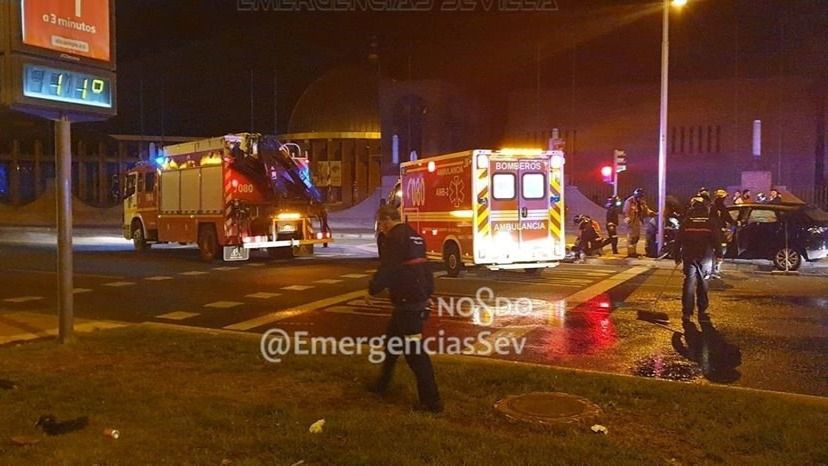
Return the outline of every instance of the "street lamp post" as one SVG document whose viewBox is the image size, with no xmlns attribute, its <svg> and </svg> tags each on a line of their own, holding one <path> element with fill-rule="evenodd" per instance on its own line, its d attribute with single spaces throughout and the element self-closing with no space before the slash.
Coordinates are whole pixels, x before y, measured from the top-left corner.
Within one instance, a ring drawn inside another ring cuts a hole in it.
<svg viewBox="0 0 828 466">
<path fill-rule="evenodd" d="M 660 117 L 659 122 L 659 143 L 658 166 L 658 215 L 657 244 L 659 248 L 664 248 L 664 238 L 666 195 L 666 143 L 668 100 L 669 51 L 669 14 L 671 3 L 678 7 L 684 6 L 688 0 L 663 0 L 663 15 L 661 61 Z"/>
</svg>

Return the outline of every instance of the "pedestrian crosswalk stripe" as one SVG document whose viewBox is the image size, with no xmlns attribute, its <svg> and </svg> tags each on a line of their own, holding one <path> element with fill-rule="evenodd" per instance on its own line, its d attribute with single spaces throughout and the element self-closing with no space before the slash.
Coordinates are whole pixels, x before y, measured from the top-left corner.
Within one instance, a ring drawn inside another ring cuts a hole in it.
<svg viewBox="0 0 828 466">
<path fill-rule="evenodd" d="M 225 309 L 239 306 L 243 304 L 242 302 L 226 301 L 217 301 L 209 304 L 205 304 L 204 307 L 213 308 Z"/>
<path fill-rule="evenodd" d="M 156 318 L 162 319 L 175 320 L 183 320 L 200 315 L 197 313 L 185 312 L 179 311 L 175 311 L 177 312 L 172 312 L 156 316 Z"/>
<path fill-rule="evenodd" d="M 116 282 L 112 282 L 104 284 L 104 286 L 113 287 L 121 287 L 130 286 L 135 284 L 135 282 L 122 281 L 118 281 Z"/>
<path fill-rule="evenodd" d="M 343 282 L 343 280 L 333 279 L 321 279 L 313 282 L 313 283 L 322 284 L 335 284 Z"/>
<path fill-rule="evenodd" d="M 349 273 L 351 274 L 346 274 L 340 275 L 340 277 L 345 278 L 350 278 L 355 279 L 368 277 L 369 275 L 368 274 L 356 273 Z"/>
<path fill-rule="evenodd" d="M 170 276 L 153 276 L 151 277 L 146 277 L 145 280 L 156 281 L 172 280 L 174 278 Z"/>
<path fill-rule="evenodd" d="M 240 267 L 221 266 L 223 267 L 216 267 L 212 268 L 212 270 L 219 271 L 229 271 L 236 270 Z"/>
<path fill-rule="evenodd" d="M 210 272 L 202 271 L 189 271 L 187 272 L 182 272 L 178 274 L 181 275 L 190 276 L 203 275 L 207 274 Z"/>
<path fill-rule="evenodd" d="M 283 290 L 294 291 L 303 291 L 309 289 L 314 288 L 313 286 L 305 285 L 291 285 L 293 286 L 288 286 L 280 288 Z"/>
<path fill-rule="evenodd" d="M 92 289 L 82 288 L 74 288 L 73 293 L 74 294 L 78 294 L 87 293 L 92 291 Z"/>
<path fill-rule="evenodd" d="M 258 293 L 249 294 L 244 297 L 250 298 L 263 299 L 269 299 L 281 295 L 281 293 L 261 292 L 256 292 Z"/>
<path fill-rule="evenodd" d="M 39 300 L 45 299 L 43 297 L 37 296 L 24 296 L 22 297 L 10 298 L 4 299 L 5 302 L 16 303 L 21 303 Z"/>
</svg>

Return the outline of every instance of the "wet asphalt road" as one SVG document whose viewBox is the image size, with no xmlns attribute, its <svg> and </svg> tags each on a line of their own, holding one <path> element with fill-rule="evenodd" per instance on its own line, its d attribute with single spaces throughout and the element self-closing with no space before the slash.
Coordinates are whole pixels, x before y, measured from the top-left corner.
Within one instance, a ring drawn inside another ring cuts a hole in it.
<svg viewBox="0 0 828 466">
<path fill-rule="evenodd" d="M 479 357 L 492 357 L 627 374 L 653 374 L 700 383 L 717 383 L 828 396 L 828 276 L 780 276 L 757 272 L 733 271 L 711 284 L 713 327 L 682 329 L 680 322 L 680 273 L 645 267 L 564 264 L 537 277 L 521 272 L 468 271 L 459 278 L 445 277 L 436 266 L 437 302 L 424 336 L 453 336 L 474 339 Z M 200 263 L 196 249 L 176 246 L 157 247 L 145 255 L 134 254 L 127 242 L 105 235 L 77 240 L 75 262 L 76 316 L 80 318 L 140 322 L 159 322 L 262 333 L 274 327 L 322 336 L 375 336 L 383 333 L 391 307 L 385 298 L 366 305 L 362 295 L 377 264 L 370 239 L 344 240 L 310 258 L 276 261 L 256 256 L 250 263 Z M 7 238 L 0 238 L 0 314 L 17 311 L 55 313 L 54 251 L 42 237 Z M 520 354 L 485 355 L 485 342 L 500 341 L 526 342 Z"/>
</svg>

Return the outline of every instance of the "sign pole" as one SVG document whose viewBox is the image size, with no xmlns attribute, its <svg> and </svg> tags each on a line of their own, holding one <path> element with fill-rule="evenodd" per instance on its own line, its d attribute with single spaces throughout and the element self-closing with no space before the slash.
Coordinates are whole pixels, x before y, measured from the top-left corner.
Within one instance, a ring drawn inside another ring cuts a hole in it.
<svg viewBox="0 0 828 466">
<path fill-rule="evenodd" d="M 613 158 L 613 197 L 616 197 L 618 194 L 618 158 L 617 153 L 614 153 Z"/>
<path fill-rule="evenodd" d="M 58 290 L 59 336 L 59 343 L 67 343 L 73 341 L 73 289 L 72 219 L 71 137 L 70 120 L 65 114 L 61 114 L 60 119 L 55 122 L 55 155 L 57 198 L 57 268 Z"/>
</svg>

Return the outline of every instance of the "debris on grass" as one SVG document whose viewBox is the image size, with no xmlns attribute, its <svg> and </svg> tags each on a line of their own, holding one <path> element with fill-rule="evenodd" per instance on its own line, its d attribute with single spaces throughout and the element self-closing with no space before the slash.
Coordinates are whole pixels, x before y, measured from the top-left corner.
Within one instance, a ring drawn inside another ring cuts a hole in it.
<svg viewBox="0 0 828 466">
<path fill-rule="evenodd" d="M 311 424 L 309 428 L 309 432 L 314 434 L 318 434 L 323 432 L 323 428 L 326 422 L 325 419 L 321 419 Z"/>
<path fill-rule="evenodd" d="M 13 445 L 22 446 L 27 446 L 34 445 L 40 442 L 39 438 L 28 436 L 13 436 L 10 440 Z"/>
<path fill-rule="evenodd" d="M 605 426 L 598 424 L 596 424 L 591 427 L 591 430 L 595 433 L 600 433 L 605 435 L 608 434 L 608 430 Z"/>
<path fill-rule="evenodd" d="M 88 426 L 88 417 L 85 416 L 65 421 L 59 421 L 54 415 L 49 414 L 40 416 L 35 424 L 35 427 L 39 427 L 45 434 L 52 436 L 61 435 L 83 429 Z"/>
</svg>

